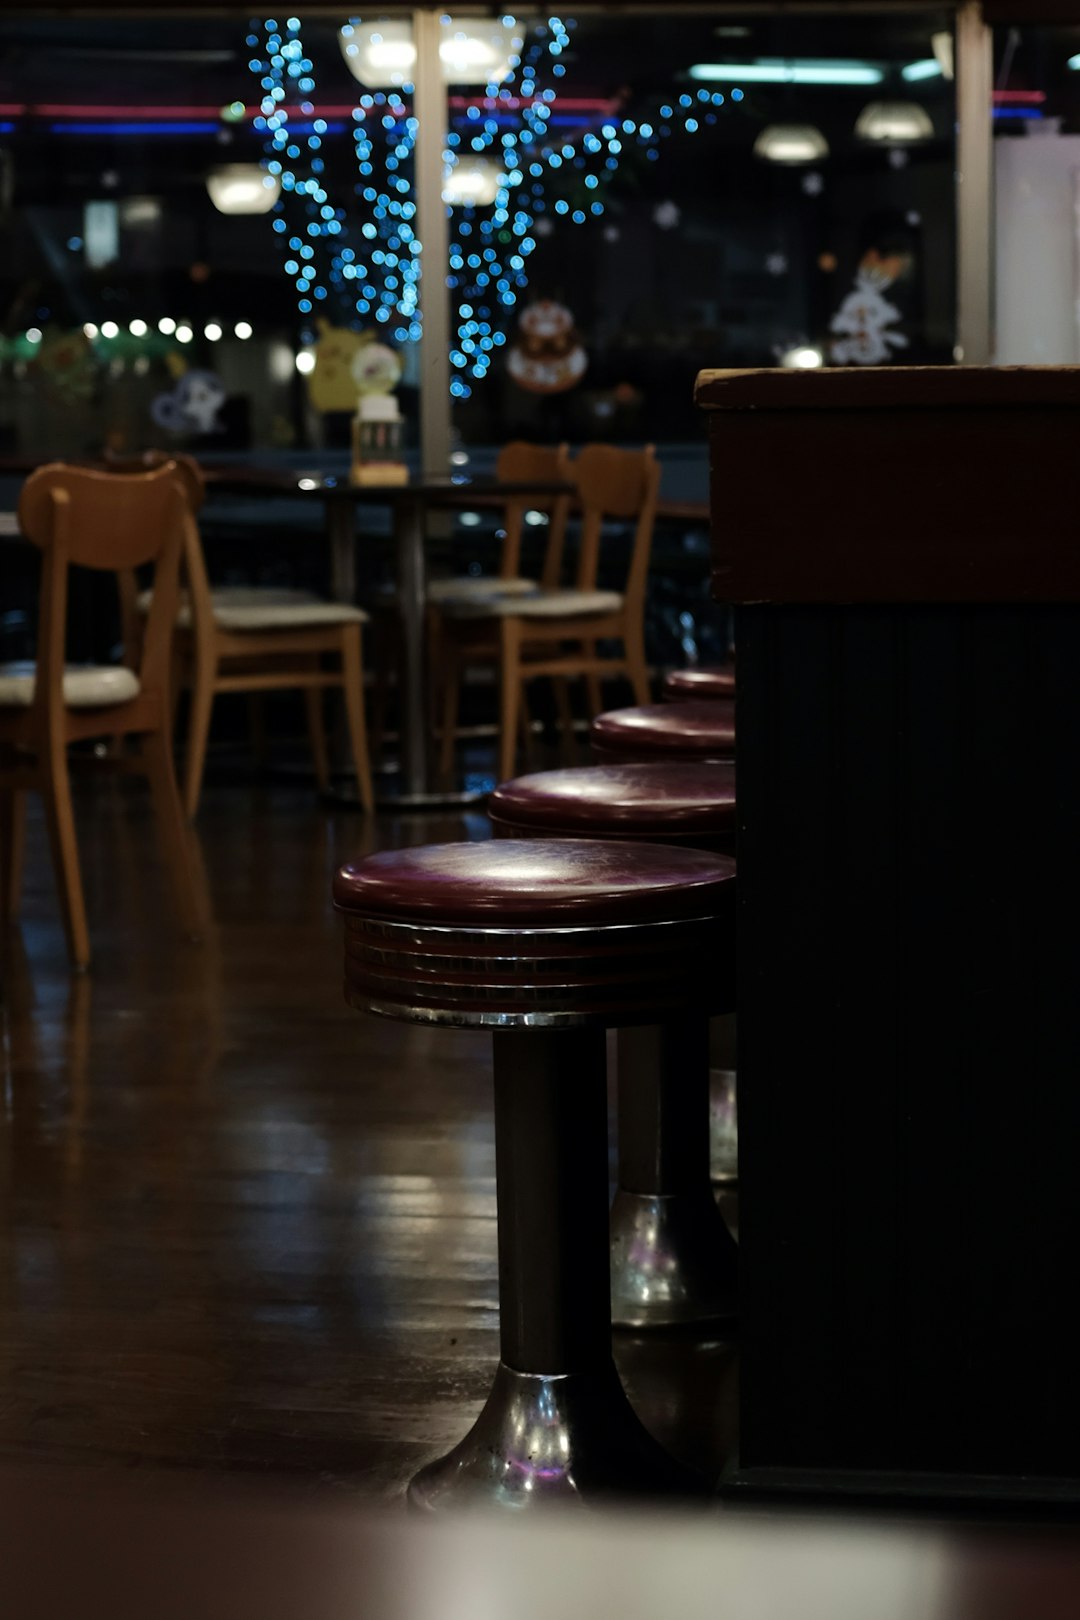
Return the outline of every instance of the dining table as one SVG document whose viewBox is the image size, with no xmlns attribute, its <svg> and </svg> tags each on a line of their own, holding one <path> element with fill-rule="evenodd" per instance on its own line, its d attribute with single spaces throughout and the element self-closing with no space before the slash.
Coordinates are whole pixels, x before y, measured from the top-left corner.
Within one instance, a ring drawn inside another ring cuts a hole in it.
<svg viewBox="0 0 1080 1620">
<path fill-rule="evenodd" d="M 500 508 L 512 497 L 534 497 L 540 506 L 562 496 L 576 497 L 576 486 L 555 481 L 508 481 L 462 472 L 426 476 L 411 470 L 407 481 L 397 484 L 354 484 L 343 470 L 208 459 L 202 463 L 209 494 L 260 499 L 297 499 L 321 506 L 332 598 L 353 604 L 357 597 L 356 547 L 358 508 L 389 510 L 391 516 L 399 638 L 399 776 L 396 788 L 381 790 L 377 799 L 387 807 L 416 810 L 477 801 L 485 796 L 486 788 L 459 788 L 433 780 L 429 748 L 433 729 L 425 667 L 427 588 L 426 543 L 433 513 Z M 660 499 L 657 521 L 708 526 L 708 502 Z M 0 457 L 0 474 L 29 475 L 42 458 L 7 455 Z M 15 513 L 2 513 L 10 527 L 10 537 L 17 536 Z"/>
<path fill-rule="evenodd" d="M 501 505 L 513 497 L 533 497 L 540 503 L 576 493 L 573 484 L 554 481 L 509 481 L 458 474 L 427 476 L 411 473 L 406 483 L 353 484 L 347 474 L 315 470 L 270 468 L 245 465 L 208 465 L 205 470 L 208 492 L 263 497 L 301 498 L 322 504 L 330 564 L 331 595 L 337 600 L 354 603 L 357 593 L 356 562 L 357 508 L 385 507 L 391 511 L 400 653 L 400 785 L 394 792 L 380 792 L 379 801 L 390 807 L 416 810 L 478 801 L 485 790 L 436 786 L 432 778 L 429 745 L 433 733 L 425 666 L 425 634 L 427 599 L 426 539 L 431 511 Z"/>
</svg>

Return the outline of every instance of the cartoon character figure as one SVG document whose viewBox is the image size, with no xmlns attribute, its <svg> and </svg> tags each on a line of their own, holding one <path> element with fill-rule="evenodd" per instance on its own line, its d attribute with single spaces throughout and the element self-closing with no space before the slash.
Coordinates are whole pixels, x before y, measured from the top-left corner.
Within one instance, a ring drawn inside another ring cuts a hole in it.
<svg viewBox="0 0 1080 1620">
<path fill-rule="evenodd" d="M 326 319 L 318 319 L 317 324 L 320 335 L 313 348 L 315 365 L 307 380 L 310 403 L 319 412 L 354 412 L 356 405 L 356 388 L 352 368 L 360 352 L 374 341 L 374 333 L 332 326 Z"/>
<path fill-rule="evenodd" d="M 884 298 L 883 293 L 897 278 L 905 266 L 905 259 L 899 255 L 883 257 L 871 249 L 859 264 L 854 289 L 847 295 L 830 323 L 830 330 L 839 337 L 830 344 L 830 359 L 837 364 L 878 365 L 890 359 L 892 350 L 907 347 L 909 340 L 903 333 L 890 329 L 900 318 L 900 310 Z"/>
<path fill-rule="evenodd" d="M 566 307 L 552 300 L 533 301 L 522 313 L 519 323 L 519 336 L 508 351 L 508 373 L 518 385 L 528 391 L 543 394 L 559 393 L 573 387 L 585 373 L 588 363 L 580 335 L 575 329 L 572 314 Z"/>
<path fill-rule="evenodd" d="M 151 416 L 156 425 L 171 433 L 206 435 L 221 430 L 216 415 L 226 397 L 226 390 L 218 377 L 213 373 L 202 371 L 188 371 L 180 378 L 171 392 L 158 395 L 151 404 Z"/>
</svg>

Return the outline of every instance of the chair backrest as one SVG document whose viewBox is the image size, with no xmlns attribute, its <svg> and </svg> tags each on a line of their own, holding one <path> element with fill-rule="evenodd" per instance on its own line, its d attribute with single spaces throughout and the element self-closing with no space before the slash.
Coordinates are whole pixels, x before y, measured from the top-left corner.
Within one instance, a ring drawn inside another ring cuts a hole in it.
<svg viewBox="0 0 1080 1620">
<path fill-rule="evenodd" d="M 68 569 L 71 564 L 122 575 L 150 562 L 154 565 L 154 598 L 145 633 L 139 671 L 142 691 L 166 693 L 170 647 L 177 608 L 186 501 L 175 465 L 170 462 L 152 471 L 121 475 L 55 463 L 37 469 L 25 482 L 19 499 L 19 527 L 44 553 L 41 593 L 35 706 L 44 706 L 57 721 L 63 712 L 62 681 L 64 668 Z"/>
<path fill-rule="evenodd" d="M 187 585 L 189 608 L 196 638 L 213 634 L 213 615 L 210 588 L 198 525 L 198 514 L 205 500 L 206 482 L 202 469 L 194 457 L 182 452 L 171 453 L 158 449 L 151 449 L 131 458 L 106 453 L 105 462 L 115 472 L 129 472 L 171 465 L 184 493 L 186 512 L 184 527 L 183 574 Z M 133 572 L 128 571 L 120 576 L 121 606 L 127 662 L 131 661 L 131 650 L 139 645 L 140 623 L 136 606 L 137 588 Z"/>
<path fill-rule="evenodd" d="M 652 444 L 639 451 L 625 450 L 607 445 L 585 445 L 572 465 L 582 511 L 581 537 L 577 583 L 578 589 L 593 590 L 597 585 L 603 525 L 609 519 L 636 520 L 623 594 L 631 607 L 643 602 L 650 559 L 661 471 Z"/>
<path fill-rule="evenodd" d="M 545 511 L 548 515 L 548 532 L 540 583 L 550 589 L 559 584 L 571 496 L 534 494 L 527 496 L 512 496 L 507 498 L 504 520 L 505 537 L 500 560 L 499 578 L 508 579 L 520 576 L 523 527 L 526 511 Z M 522 441 L 511 441 L 500 450 L 496 463 L 496 478 L 502 482 L 573 484 L 573 477 L 567 445 L 545 446 Z"/>
</svg>

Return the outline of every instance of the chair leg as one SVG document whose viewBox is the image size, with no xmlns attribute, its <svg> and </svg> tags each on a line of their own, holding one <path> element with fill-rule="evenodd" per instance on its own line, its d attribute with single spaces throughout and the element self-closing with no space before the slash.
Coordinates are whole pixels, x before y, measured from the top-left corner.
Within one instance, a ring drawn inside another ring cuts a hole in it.
<svg viewBox="0 0 1080 1620">
<path fill-rule="evenodd" d="M 498 779 L 501 783 L 508 780 L 513 776 L 517 733 L 517 726 L 521 692 L 520 628 L 514 620 L 508 618 L 501 621 L 500 656 L 500 672 L 501 680 Z"/>
<path fill-rule="evenodd" d="M 370 814 L 374 808 L 374 801 L 364 708 L 363 675 L 361 652 L 361 639 L 359 625 L 345 628 L 342 645 L 342 678 L 347 721 L 361 805 Z"/>
<path fill-rule="evenodd" d="M 200 938 L 207 921 L 201 886 L 191 847 L 192 832 L 186 821 L 178 790 L 170 744 L 163 730 L 147 734 L 141 741 L 141 757 L 151 790 L 160 839 L 178 914 L 185 933 L 194 939 Z"/>
<path fill-rule="evenodd" d="M 25 833 L 25 792 L 11 788 L 0 790 L 0 921 L 15 918 L 19 913 Z"/>
<path fill-rule="evenodd" d="M 444 644 L 442 723 L 439 768 L 441 779 L 447 782 L 453 773 L 455 747 L 459 708 L 462 665 L 456 650 Z"/>
<path fill-rule="evenodd" d="M 62 915 L 72 964 L 78 970 L 85 970 L 90 964 L 90 945 L 75 831 L 66 749 L 62 741 L 54 741 L 42 752 L 41 777 L 47 827 Z"/>
<path fill-rule="evenodd" d="M 381 760 L 385 744 L 389 698 L 389 672 L 397 654 L 393 636 L 388 630 L 383 613 L 376 613 L 371 624 L 374 681 L 372 682 L 370 744 L 372 759 Z"/>
<path fill-rule="evenodd" d="M 330 775 L 323 712 L 323 692 L 321 687 L 307 687 L 304 692 L 308 736 L 317 786 L 320 793 L 328 793 L 330 785 Z"/>
<path fill-rule="evenodd" d="M 216 662 L 208 660 L 196 665 L 192 686 L 188 742 L 185 764 L 183 801 L 186 814 L 191 820 L 195 816 L 199 803 L 217 675 Z"/>
</svg>

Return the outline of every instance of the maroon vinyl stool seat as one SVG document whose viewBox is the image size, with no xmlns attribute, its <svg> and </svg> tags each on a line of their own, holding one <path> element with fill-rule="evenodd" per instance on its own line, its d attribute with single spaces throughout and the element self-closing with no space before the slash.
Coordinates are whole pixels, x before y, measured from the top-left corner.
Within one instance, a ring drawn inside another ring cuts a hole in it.
<svg viewBox="0 0 1080 1620">
<path fill-rule="evenodd" d="M 703 1008 L 651 1026 L 620 1031 L 618 1039 L 618 1182 L 610 1218 L 612 1320 L 618 1327 L 665 1327 L 727 1319 L 737 1312 L 737 1247 L 714 1202 L 710 1180 L 711 1120 L 708 1014 Z M 488 810 L 497 838 L 616 838 L 732 852 L 735 839 L 735 776 L 732 764 L 676 761 L 654 764 L 597 766 L 541 772 L 501 784 L 490 797 Z"/>
<path fill-rule="evenodd" d="M 489 1399 L 470 1433 L 447 1456 L 422 1469 L 408 1489 L 412 1505 L 435 1510 L 485 1501 L 519 1508 L 550 1500 L 586 1499 L 612 1491 L 650 1493 L 688 1489 L 686 1476 L 648 1436 L 626 1399 L 611 1357 L 605 1030 L 674 1019 L 731 1003 L 735 863 L 721 854 L 624 842 L 554 839 L 426 846 L 377 854 L 337 873 L 334 900 L 345 918 L 345 996 L 355 1008 L 413 1022 L 492 1030 L 499 1251 L 500 1360 Z"/>
<path fill-rule="evenodd" d="M 720 666 L 697 666 L 673 670 L 665 676 L 662 687 L 662 698 L 667 701 L 683 701 L 699 699 L 734 699 L 736 692 L 735 670 L 733 665 Z"/>
<path fill-rule="evenodd" d="M 665 760 L 723 761 L 733 759 L 735 751 L 735 707 L 733 702 L 716 699 L 693 699 L 610 711 L 598 715 L 591 725 L 590 742 L 594 759 L 600 764 L 641 763 Z"/>
</svg>

